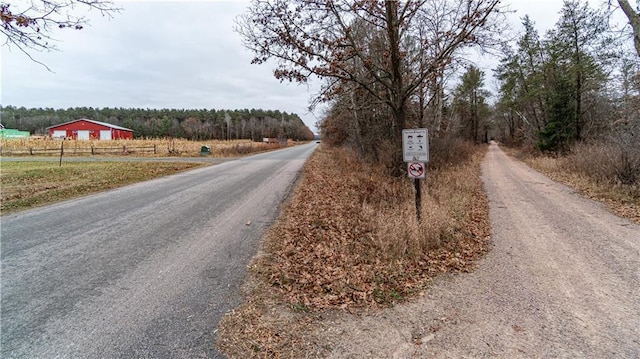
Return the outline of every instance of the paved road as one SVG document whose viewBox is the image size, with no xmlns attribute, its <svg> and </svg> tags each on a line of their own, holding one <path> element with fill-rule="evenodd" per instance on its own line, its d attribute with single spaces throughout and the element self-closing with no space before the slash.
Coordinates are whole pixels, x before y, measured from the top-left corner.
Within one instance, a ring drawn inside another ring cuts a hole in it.
<svg viewBox="0 0 640 359">
<path fill-rule="evenodd" d="M 281 203 L 288 194 L 306 159 L 315 148 L 316 144 L 308 144 L 207 167 L 1 218 L 1 358 L 214 358 L 219 356 L 214 347 L 215 329 L 222 314 L 239 304 L 238 287 L 243 279 L 247 263 L 255 253 L 264 230 L 276 217 Z"/>
<path fill-rule="evenodd" d="M 490 216 L 494 246 L 472 273 L 451 275 L 440 278 L 417 300 L 380 313 L 359 317 L 351 316 L 326 324 L 329 341 L 322 345 L 334 349 L 329 358 L 640 358 L 640 226 L 611 214 L 600 204 L 582 197 L 569 188 L 554 182 L 520 162 L 506 156 L 498 146 L 492 144 L 483 164 L 483 179 L 490 203 Z"/>
</svg>

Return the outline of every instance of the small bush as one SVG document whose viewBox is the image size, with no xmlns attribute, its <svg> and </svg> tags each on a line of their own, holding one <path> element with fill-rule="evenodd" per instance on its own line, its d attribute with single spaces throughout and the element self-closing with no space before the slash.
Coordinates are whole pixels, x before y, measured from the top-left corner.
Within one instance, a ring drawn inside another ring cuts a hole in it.
<svg viewBox="0 0 640 359">
<path fill-rule="evenodd" d="M 452 165 L 464 163 L 468 161 L 472 158 L 473 154 L 477 152 L 477 148 L 472 144 L 459 138 L 453 137 L 446 137 L 444 138 L 438 138 L 430 139 L 429 154 L 430 159 L 429 166 L 433 168 L 441 168 L 448 165 Z"/>
<path fill-rule="evenodd" d="M 623 185 L 632 187 L 636 187 L 640 185 L 640 149 L 632 146 L 624 146 L 611 142 L 597 142 L 593 143 L 580 143 L 573 146 L 570 154 L 562 159 L 563 166 L 568 170 L 581 174 L 601 183 L 615 185 Z"/>
</svg>

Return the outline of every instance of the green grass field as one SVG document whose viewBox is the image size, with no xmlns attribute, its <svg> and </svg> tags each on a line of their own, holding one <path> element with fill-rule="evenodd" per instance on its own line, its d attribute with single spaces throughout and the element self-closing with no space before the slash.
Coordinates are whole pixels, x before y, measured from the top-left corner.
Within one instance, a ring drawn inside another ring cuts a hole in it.
<svg viewBox="0 0 640 359">
<path fill-rule="evenodd" d="M 1 195 L 0 214 L 6 214 L 110 189 L 179 172 L 203 165 L 202 163 L 132 162 L 70 162 L 64 163 L 60 167 L 58 162 L 1 162 L 0 167 L 0 191 Z"/>
</svg>

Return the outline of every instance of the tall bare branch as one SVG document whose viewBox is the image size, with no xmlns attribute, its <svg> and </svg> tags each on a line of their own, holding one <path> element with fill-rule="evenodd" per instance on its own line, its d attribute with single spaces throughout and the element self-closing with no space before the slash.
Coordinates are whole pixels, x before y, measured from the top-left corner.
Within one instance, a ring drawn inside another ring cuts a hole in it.
<svg viewBox="0 0 640 359">
<path fill-rule="evenodd" d="M 53 35 L 55 31 L 66 29 L 82 30 L 88 23 L 85 13 L 91 10 L 97 11 L 104 16 L 110 16 L 120 10 L 109 0 L 35 0 L 27 2 L 0 2 L 0 32 L 6 38 L 1 46 L 14 46 L 24 53 L 31 59 L 35 61 L 31 55 L 31 51 L 47 51 L 57 49 Z"/>
</svg>

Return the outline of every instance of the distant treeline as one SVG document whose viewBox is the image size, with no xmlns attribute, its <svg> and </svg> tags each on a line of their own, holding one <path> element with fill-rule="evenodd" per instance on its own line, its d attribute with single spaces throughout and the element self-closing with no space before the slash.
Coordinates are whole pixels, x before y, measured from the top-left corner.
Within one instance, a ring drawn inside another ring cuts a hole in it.
<svg viewBox="0 0 640 359">
<path fill-rule="evenodd" d="M 0 121 L 5 127 L 27 131 L 34 135 L 45 135 L 47 127 L 83 118 L 113 124 L 134 130 L 134 138 L 163 137 L 180 137 L 194 140 L 225 139 L 251 139 L 257 142 L 266 137 L 273 138 L 285 138 L 297 140 L 313 140 L 314 135 L 297 114 L 291 114 L 274 110 L 251 109 L 235 110 L 225 110 L 203 109 L 196 110 L 176 109 L 139 109 L 82 107 L 65 109 L 16 107 L 12 106 L 0 106 Z"/>
</svg>

